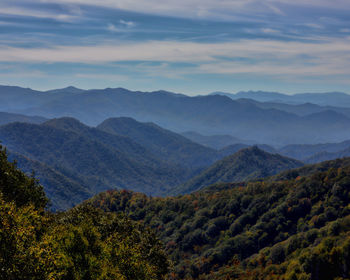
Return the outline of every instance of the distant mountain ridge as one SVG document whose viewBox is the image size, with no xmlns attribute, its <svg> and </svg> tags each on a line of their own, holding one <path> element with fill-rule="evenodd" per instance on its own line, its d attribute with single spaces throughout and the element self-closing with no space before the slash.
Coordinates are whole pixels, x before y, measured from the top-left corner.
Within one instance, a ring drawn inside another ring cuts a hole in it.
<svg viewBox="0 0 350 280">
<path fill-rule="evenodd" d="M 217 149 L 221 149 L 234 144 L 238 144 L 250 142 L 251 143 L 252 141 L 243 140 L 236 137 L 234 137 L 230 135 L 203 135 L 194 131 L 187 131 L 180 134 L 187 138 L 193 141 L 209 147 Z"/>
<path fill-rule="evenodd" d="M 29 116 L 20 114 L 16 114 L 4 112 L 0 112 L 0 126 L 6 124 L 13 122 L 24 122 L 29 123 L 40 124 L 48 120 L 46 118 L 38 116 Z"/>
<path fill-rule="evenodd" d="M 347 128 L 350 124 L 350 120 L 338 110 L 337 115 L 326 112 L 311 111 L 313 113 L 300 116 L 292 112 L 283 111 L 282 108 L 261 108 L 258 104 L 240 102 L 224 96 L 215 95 L 190 97 L 182 94 L 177 94 L 164 91 L 147 92 L 131 91 L 121 88 L 97 90 L 87 90 L 82 92 L 74 88 L 62 89 L 52 93 L 35 91 L 16 87 L 0 87 L 0 110 L 29 115 L 38 115 L 48 118 L 54 118 L 66 116 L 76 118 L 89 125 L 97 125 L 110 117 L 130 117 L 143 122 L 152 122 L 162 127 L 176 132 L 193 131 L 205 135 L 229 135 L 241 139 L 259 139 L 260 143 L 279 145 L 302 143 L 312 144 L 326 142 L 337 142 L 350 139 L 350 132 Z M 323 121 L 331 117 L 333 122 Z"/>
<path fill-rule="evenodd" d="M 221 95 L 226 96 L 234 100 L 243 98 L 255 100 L 261 102 L 274 102 L 292 104 L 301 104 L 310 103 L 323 106 L 350 107 L 350 95 L 346 93 L 340 92 L 313 93 L 302 93 L 291 95 L 276 92 L 256 91 L 242 91 L 237 93 L 217 92 L 210 93 L 210 95 Z"/>
</svg>

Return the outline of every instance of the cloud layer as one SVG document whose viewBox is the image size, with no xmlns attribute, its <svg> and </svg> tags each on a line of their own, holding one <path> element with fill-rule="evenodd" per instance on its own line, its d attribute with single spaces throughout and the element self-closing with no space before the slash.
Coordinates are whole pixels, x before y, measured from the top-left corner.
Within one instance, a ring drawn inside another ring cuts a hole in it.
<svg viewBox="0 0 350 280">
<path fill-rule="evenodd" d="M 346 0 L 258 0 L 180 0 L 176 1 L 164 0 L 31 0 L 4 0 L 0 12 L 0 27 L 3 31 L 0 36 L 0 83 L 13 76 L 15 80 L 25 80 L 36 85 L 41 82 L 32 77 L 52 76 L 59 80 L 67 79 L 67 68 L 70 77 L 76 77 L 80 84 L 84 79 L 98 79 L 102 83 L 115 79 L 125 82 L 124 86 L 128 88 L 128 81 L 142 80 L 171 90 L 171 84 L 187 82 L 203 91 L 203 81 L 211 80 L 217 91 L 222 84 L 234 86 L 233 81 L 239 81 L 243 89 L 250 89 L 252 79 L 264 81 L 263 85 L 277 90 L 284 85 L 292 88 L 292 83 L 307 87 L 317 81 L 328 89 L 339 84 L 341 90 L 348 91 L 350 71 L 348 66 L 350 62 L 350 19 L 348 15 L 350 11 L 350 2 Z M 11 71 L 1 70 L 10 67 Z"/>
<path fill-rule="evenodd" d="M 113 62 L 143 61 L 177 63 L 190 63 L 194 65 L 191 71 L 226 74 L 235 73 L 253 73 L 277 75 L 286 74 L 299 75 L 325 75 L 350 74 L 350 48 L 350 37 L 335 41 L 319 43 L 285 42 L 266 40 L 244 40 L 236 42 L 218 43 L 205 43 L 162 41 L 156 41 L 136 43 L 88 46 L 64 46 L 52 48 L 36 48 L 32 49 L 20 48 L 4 48 L 0 50 L 0 62 L 47 63 L 74 63 L 101 64 Z"/>
</svg>

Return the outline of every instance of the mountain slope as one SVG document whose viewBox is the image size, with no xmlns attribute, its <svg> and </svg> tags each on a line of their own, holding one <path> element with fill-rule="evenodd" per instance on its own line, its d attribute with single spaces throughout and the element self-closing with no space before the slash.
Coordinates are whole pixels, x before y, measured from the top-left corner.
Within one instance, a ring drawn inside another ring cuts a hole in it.
<svg viewBox="0 0 350 280">
<path fill-rule="evenodd" d="M 24 172 L 29 175 L 34 171 L 35 178 L 39 180 L 41 185 L 44 186 L 44 190 L 47 197 L 51 198 L 50 204 L 50 208 L 55 211 L 68 209 L 81 202 L 91 197 L 95 193 L 89 190 L 90 187 L 89 182 L 85 181 L 83 177 L 71 172 L 66 171 L 68 170 L 59 170 L 56 166 L 56 168 L 51 167 L 44 163 L 34 160 L 29 159 L 29 158 L 19 154 L 9 152 L 9 160 L 11 161 L 15 160 L 18 166 Z"/>
<path fill-rule="evenodd" d="M 124 212 L 131 218 L 155 229 L 158 235 L 166 245 L 166 251 L 173 262 L 175 269 L 172 279 L 243 279 L 247 280 L 260 279 L 313 279 L 324 280 L 349 278 L 350 230 L 349 192 L 350 172 L 350 158 L 310 166 L 302 167 L 305 176 L 301 175 L 288 179 L 281 177 L 282 181 L 265 181 L 235 184 L 229 183 L 220 184 L 220 189 L 215 186 L 188 195 L 164 198 L 151 198 L 138 193 L 113 191 L 108 193 L 102 193 L 87 202 L 106 211 Z M 286 171 L 292 174 L 295 171 Z"/>
<path fill-rule="evenodd" d="M 14 163 L 8 161 L 6 152 L 0 144 L 0 238 L 1 242 L 0 251 L 0 279 L 31 280 L 46 279 L 102 279 L 146 279 L 163 280 L 169 269 L 169 263 L 160 241 L 150 229 L 130 220 L 124 215 L 104 212 L 93 207 L 79 206 L 68 211 L 55 214 L 46 209 L 48 201 L 42 188 L 34 178 L 26 176 Z"/>
<path fill-rule="evenodd" d="M 176 189 L 177 193 L 188 193 L 195 191 L 212 184 L 220 182 L 241 182 L 270 176 L 287 169 L 295 168 L 302 165 L 302 163 L 296 160 L 284 157 L 277 154 L 271 154 L 261 150 L 255 146 L 249 148 L 243 149 L 232 155 L 218 161 L 195 177 L 191 179 L 183 185 Z"/>
<path fill-rule="evenodd" d="M 4 112 L 0 112 L 0 126 L 3 125 L 13 122 L 24 122 L 29 123 L 40 124 L 46 121 L 47 121 L 47 119 L 43 117 L 37 116 L 29 116 L 18 114 Z"/>
<path fill-rule="evenodd" d="M 182 136 L 171 131 L 162 128 L 152 123 L 142 123 L 130 118 L 122 118 L 109 118 L 96 127 L 103 131 L 113 134 L 126 136 L 132 139 L 139 144 L 147 148 L 160 158 L 165 161 L 177 164 L 194 170 L 208 166 L 214 162 L 218 157 L 217 153 L 215 150 L 205 147 L 193 142 Z"/>
<path fill-rule="evenodd" d="M 187 179 L 182 169 L 159 160 L 144 148 L 126 137 L 113 135 L 108 135 L 104 132 L 84 126 L 78 122 L 70 119 L 54 120 L 40 125 L 20 123 L 15 123 L 0 127 L 0 138 L 5 146 L 11 151 L 38 162 L 43 163 L 68 177 L 72 174 L 83 179 L 83 182 L 88 182 L 87 190 L 91 193 L 96 193 L 107 189 L 120 188 L 132 189 L 145 192 L 154 195 L 164 194 L 171 188 Z M 81 131 L 58 128 L 58 124 L 65 126 L 77 125 Z M 77 201 L 72 196 L 70 202 Z M 110 142 L 104 141 L 106 139 Z"/>
</svg>

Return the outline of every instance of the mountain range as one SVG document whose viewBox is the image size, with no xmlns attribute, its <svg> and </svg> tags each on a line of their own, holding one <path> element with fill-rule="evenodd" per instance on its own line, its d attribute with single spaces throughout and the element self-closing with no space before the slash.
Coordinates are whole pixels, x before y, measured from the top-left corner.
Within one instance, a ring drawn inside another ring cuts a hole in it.
<svg viewBox="0 0 350 280">
<path fill-rule="evenodd" d="M 165 195 L 176 186 L 191 178 L 226 154 L 193 142 L 182 136 L 151 123 L 141 123 L 129 118 L 120 118 L 108 119 L 95 128 L 87 126 L 73 118 L 67 117 L 49 120 L 41 124 L 24 123 L 16 122 L 0 126 L 0 139 L 9 152 L 12 160 L 16 160 L 20 168 L 29 174 L 33 170 L 44 186 L 48 197 L 53 201 L 52 209 L 66 209 L 101 191 L 109 189 L 130 189 L 144 192 L 151 195 Z"/>
<path fill-rule="evenodd" d="M 0 127 L 0 138 L 9 151 L 12 158 L 17 159 L 20 167 L 24 166 L 26 171 L 33 170 L 38 172 L 38 178 L 48 183 L 47 189 L 49 198 L 54 202 L 54 208 L 60 209 L 62 205 L 73 205 L 92 194 L 109 189 L 117 188 L 121 189 L 129 188 L 145 192 L 152 195 L 164 193 L 171 187 L 184 182 L 190 172 L 180 166 L 162 161 L 145 148 L 127 137 L 107 133 L 98 129 L 88 127 L 76 120 L 69 118 L 51 120 L 40 125 L 23 123 L 13 123 Z M 77 192 L 81 192 L 82 196 L 70 196 L 71 188 L 78 186 Z M 53 186 L 62 189 L 52 191 Z M 56 184 L 57 180 L 62 183 Z"/>
<path fill-rule="evenodd" d="M 181 194 L 190 192 L 201 188 L 213 183 L 222 181 L 227 182 L 260 178 L 275 174 L 282 170 L 299 166 L 301 162 L 263 151 L 258 148 L 271 152 L 275 152 L 274 148 L 263 144 L 258 147 L 252 147 L 242 144 L 231 145 L 223 149 L 217 150 L 195 143 L 181 135 L 162 128 L 152 123 L 142 123 L 130 118 L 112 118 L 106 120 L 96 127 L 89 127 L 75 119 L 67 117 L 49 120 L 41 124 L 36 124 L 15 122 L 0 127 L 0 138 L 4 146 L 9 150 L 10 158 L 16 160 L 19 167 L 29 174 L 33 170 L 42 183 L 48 196 L 52 201 L 52 209 L 66 209 L 86 199 L 99 192 L 110 189 L 129 189 L 143 192 L 150 195 L 165 195 L 171 193 Z"/>
<path fill-rule="evenodd" d="M 310 103 L 322 106 L 326 106 L 343 107 L 350 108 L 350 95 L 342 92 L 311 93 L 303 93 L 291 95 L 276 92 L 256 91 L 242 91 L 237 93 L 214 92 L 210 95 L 223 95 L 235 100 L 244 98 L 245 99 L 250 99 L 261 102 L 265 102 L 293 104 L 304 104 Z"/>
<path fill-rule="evenodd" d="M 348 111 L 342 109 L 326 107 L 321 110 L 311 110 L 302 114 L 274 107 L 266 108 L 253 102 L 244 102 L 220 95 L 198 96 L 191 97 L 181 94 L 177 94 L 164 91 L 148 92 L 134 92 L 122 88 L 95 90 L 82 90 L 71 87 L 44 92 L 16 87 L 0 86 L 0 111 L 29 115 L 38 115 L 46 118 L 73 117 L 88 125 L 96 126 L 108 118 L 119 117 L 130 117 L 143 122 L 152 122 L 164 128 L 180 133 L 187 131 L 192 131 L 205 135 L 230 135 L 239 139 L 258 140 L 262 143 L 282 146 L 288 144 L 312 144 L 344 141 L 350 139 Z M 340 98 L 333 98 L 346 106 L 348 94 L 334 94 Z M 314 96 L 321 96 L 328 106 L 334 106 L 331 101 L 330 94 L 320 94 Z"/>
</svg>

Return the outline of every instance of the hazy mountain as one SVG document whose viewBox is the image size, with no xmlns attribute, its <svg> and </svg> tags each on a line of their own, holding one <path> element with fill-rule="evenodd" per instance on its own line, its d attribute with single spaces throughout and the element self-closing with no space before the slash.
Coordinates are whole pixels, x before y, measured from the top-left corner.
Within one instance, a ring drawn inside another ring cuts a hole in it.
<svg viewBox="0 0 350 280">
<path fill-rule="evenodd" d="M 350 157 L 350 145 L 349 147 L 343 150 L 336 152 L 328 152 L 326 151 L 320 152 L 311 156 L 304 160 L 307 163 L 316 163 L 330 160 L 339 159 L 347 157 Z"/>
<path fill-rule="evenodd" d="M 271 154 L 264 151 L 255 146 L 249 148 L 243 149 L 232 155 L 224 158 L 218 161 L 195 177 L 191 179 L 183 185 L 175 190 L 179 193 L 188 193 L 195 191 L 212 184 L 222 182 L 241 182 L 270 176 L 285 170 L 294 168 L 304 165 L 299 161 L 276 154 Z"/>
<path fill-rule="evenodd" d="M 322 153 L 334 153 L 339 152 L 346 149 L 350 147 L 350 140 L 349 140 L 338 143 L 327 143 L 323 144 L 305 145 L 288 145 L 278 150 L 278 153 L 293 158 L 301 160 L 306 160 L 311 157 L 317 154 Z M 335 158 L 331 158 L 329 159 L 333 159 Z"/>
<path fill-rule="evenodd" d="M 350 118 L 350 108 L 341 107 L 327 106 L 322 106 L 310 103 L 296 104 L 292 104 L 273 102 L 261 102 L 251 99 L 241 98 L 243 99 L 236 99 L 236 101 L 244 104 L 245 103 L 253 104 L 258 107 L 264 109 L 275 109 L 279 110 L 298 115 L 299 116 L 304 116 L 312 114 L 330 110 L 344 115 Z"/>
<path fill-rule="evenodd" d="M 236 93 L 218 92 L 214 92 L 209 95 L 221 95 L 226 96 L 234 100 L 243 98 L 246 99 L 250 99 L 262 102 L 273 101 L 278 102 L 276 101 L 285 102 L 291 102 L 291 98 L 287 95 L 281 93 L 275 92 L 255 91 L 248 91 L 244 92 L 243 91 Z"/>
<path fill-rule="evenodd" d="M 242 149 L 252 147 L 251 145 L 243 144 L 234 144 L 223 148 L 218 151 L 221 157 L 225 157 L 233 154 L 237 152 Z M 264 151 L 273 154 L 278 153 L 276 149 L 274 147 L 264 144 L 257 144 L 253 146 L 255 146 Z"/>
<path fill-rule="evenodd" d="M 251 99 L 261 102 L 273 102 L 295 104 L 299 104 L 310 103 L 325 106 L 346 107 L 350 107 L 350 95 L 345 93 L 339 92 L 315 93 L 305 93 L 290 95 L 275 92 L 255 91 L 244 91 L 233 94 L 234 93 L 215 92 L 210 95 L 223 95 L 235 100 L 240 98 Z"/>
<path fill-rule="evenodd" d="M 3 144 L 12 152 L 23 156 L 33 161 L 40 162 L 70 178 L 70 174 L 83 179 L 84 182 L 88 182 L 88 192 L 93 193 L 114 188 L 122 188 L 138 190 L 154 195 L 164 194 L 171 188 L 183 182 L 187 177 L 188 172 L 180 167 L 167 163 L 159 159 L 146 149 L 127 137 L 114 135 L 92 128 L 87 127 L 75 120 L 65 118 L 60 120 L 53 120 L 41 125 L 22 123 L 13 123 L 0 127 L 0 138 Z M 78 199 L 73 196 L 67 204 Z"/>
<path fill-rule="evenodd" d="M 237 152 L 242 149 L 249 148 L 250 146 L 246 144 L 243 144 L 240 143 L 236 144 L 230 145 L 219 150 L 219 153 L 224 157 L 231 155 Z"/>
<path fill-rule="evenodd" d="M 123 118 L 114 118 L 108 119 L 101 123 L 97 128 L 106 132 L 113 134 L 126 136 L 134 140 L 134 141 L 150 150 L 154 154 L 163 160 L 169 162 L 183 166 L 192 170 L 209 166 L 211 164 L 218 158 L 218 153 L 214 150 L 195 143 L 180 135 L 171 131 L 162 128 L 152 123 L 142 123 L 130 118 L 121 117 Z"/>
<path fill-rule="evenodd" d="M 127 116 L 143 122 L 151 122 L 176 132 L 194 131 L 204 135 L 232 135 L 240 139 L 258 139 L 260 143 L 264 143 L 278 145 L 304 143 L 312 144 L 326 142 L 336 142 L 350 139 L 349 119 L 340 114 L 336 116 L 326 112 L 301 117 L 295 114 L 275 109 L 263 109 L 253 104 L 236 101 L 224 96 L 217 95 L 192 97 L 162 91 L 152 92 L 133 92 L 122 88 L 98 90 L 90 90 L 79 93 L 62 92 L 54 93 L 40 92 L 17 88 L 7 87 L 0 87 L 0 100 L 13 89 L 15 98 L 9 101 L 5 105 L 1 104 L 0 109 L 6 107 L 7 111 L 28 114 L 40 115 L 49 118 L 65 116 L 74 117 L 87 124 L 96 125 L 108 118 L 113 117 Z M 330 117 L 332 121 L 323 121 Z"/>
<path fill-rule="evenodd" d="M 61 89 L 56 89 L 45 91 L 48 93 L 71 93 L 75 94 L 76 93 L 80 93 L 85 92 L 85 90 L 77 88 L 73 86 L 69 86 Z"/>
<path fill-rule="evenodd" d="M 197 132 L 191 131 L 187 131 L 187 132 L 180 133 L 185 137 L 193 141 L 194 142 L 216 149 L 221 149 L 228 146 L 233 145 L 231 144 L 246 143 L 250 141 L 245 141 L 230 135 L 203 135 Z"/>
<path fill-rule="evenodd" d="M 0 125 L 9 124 L 7 123 L 16 122 L 22 122 L 38 124 L 45 122 L 47 119 L 43 117 L 37 116 L 29 116 L 18 114 L 2 112 L 0 112 Z"/>
</svg>

